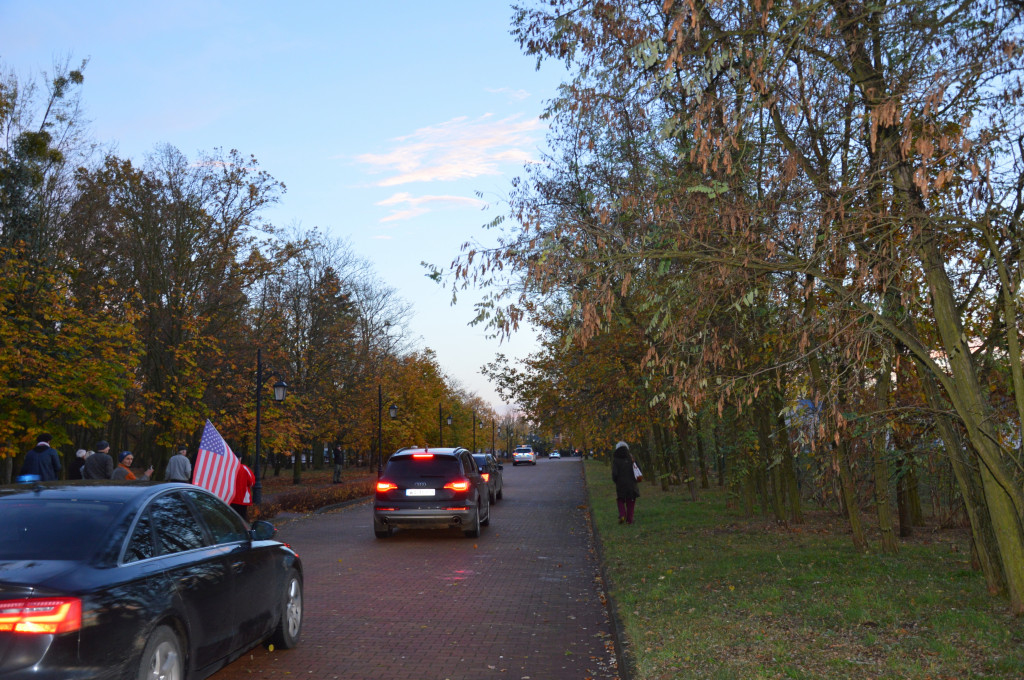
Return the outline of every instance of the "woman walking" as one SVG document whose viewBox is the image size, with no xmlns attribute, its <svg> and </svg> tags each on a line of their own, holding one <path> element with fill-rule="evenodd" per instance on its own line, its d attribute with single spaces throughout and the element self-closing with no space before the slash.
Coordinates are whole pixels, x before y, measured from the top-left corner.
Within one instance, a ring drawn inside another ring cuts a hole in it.
<svg viewBox="0 0 1024 680">
<path fill-rule="evenodd" d="M 634 471 L 634 462 L 627 444 L 623 441 L 619 441 L 615 447 L 612 464 L 612 478 L 615 483 L 619 517 L 619 523 L 633 524 L 635 500 L 639 495 L 639 486 Z"/>
</svg>

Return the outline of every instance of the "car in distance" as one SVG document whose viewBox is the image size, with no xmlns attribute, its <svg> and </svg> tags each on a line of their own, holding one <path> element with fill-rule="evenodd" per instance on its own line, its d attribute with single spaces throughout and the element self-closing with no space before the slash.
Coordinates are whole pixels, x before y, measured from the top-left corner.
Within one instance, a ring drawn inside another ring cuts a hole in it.
<svg viewBox="0 0 1024 680">
<path fill-rule="evenodd" d="M 537 463 L 536 455 L 531 446 L 525 445 L 520 445 L 515 448 L 513 452 L 513 466 L 524 464 L 536 465 Z"/>
<path fill-rule="evenodd" d="M 388 538 L 395 529 L 422 528 L 446 529 L 460 528 L 466 537 L 476 538 L 490 521 L 490 505 L 488 483 L 484 479 L 474 458 L 468 450 L 459 447 L 449 448 L 419 448 L 404 448 L 390 457 L 377 483 L 373 508 L 374 533 L 379 538 Z"/>
<path fill-rule="evenodd" d="M 256 521 L 251 528 L 219 498 L 199 487 L 180 483 L 116 482 L 104 481 L 56 482 L 0 486 L 0 656 L 0 676 L 6 680 L 70 680 L 104 678 L 206 678 L 264 640 L 284 649 L 298 644 L 302 621 L 302 565 L 295 551 L 273 539 L 273 525 Z"/>
<path fill-rule="evenodd" d="M 560 459 L 561 456 L 559 451 L 558 450 L 554 450 L 549 454 L 549 458 L 554 459 Z"/>
<path fill-rule="evenodd" d="M 482 453 L 474 453 L 473 455 L 482 476 L 488 485 L 490 503 L 493 504 L 503 498 L 503 479 L 502 474 L 503 466 L 499 462 L 492 454 Z"/>
</svg>

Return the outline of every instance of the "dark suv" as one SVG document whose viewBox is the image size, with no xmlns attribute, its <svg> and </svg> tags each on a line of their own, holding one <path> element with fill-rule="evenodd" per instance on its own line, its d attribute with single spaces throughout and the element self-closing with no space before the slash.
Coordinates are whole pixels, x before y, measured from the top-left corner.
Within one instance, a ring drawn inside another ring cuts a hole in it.
<svg viewBox="0 0 1024 680">
<path fill-rule="evenodd" d="M 474 453 L 473 456 L 481 473 L 488 485 L 490 503 L 494 503 L 503 498 L 503 479 L 502 475 L 503 467 L 493 455 L 488 453 Z"/>
<path fill-rule="evenodd" d="M 373 511 L 374 533 L 379 538 L 386 538 L 397 528 L 461 528 L 465 536 L 474 538 L 480 535 L 480 527 L 488 525 L 490 520 L 489 489 L 472 455 L 463 448 L 405 448 L 391 456 L 377 484 Z"/>
</svg>

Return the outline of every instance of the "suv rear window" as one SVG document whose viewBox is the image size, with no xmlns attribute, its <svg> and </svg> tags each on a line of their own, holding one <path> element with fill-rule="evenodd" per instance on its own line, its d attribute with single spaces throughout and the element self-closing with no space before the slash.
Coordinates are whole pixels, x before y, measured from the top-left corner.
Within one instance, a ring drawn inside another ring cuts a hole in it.
<svg viewBox="0 0 1024 680">
<path fill-rule="evenodd" d="M 449 456 L 435 456 L 428 458 L 415 458 L 407 456 L 390 459 L 387 465 L 386 474 L 396 479 L 405 478 L 414 478 L 431 477 L 444 478 L 459 474 L 460 472 L 457 460 Z"/>
</svg>

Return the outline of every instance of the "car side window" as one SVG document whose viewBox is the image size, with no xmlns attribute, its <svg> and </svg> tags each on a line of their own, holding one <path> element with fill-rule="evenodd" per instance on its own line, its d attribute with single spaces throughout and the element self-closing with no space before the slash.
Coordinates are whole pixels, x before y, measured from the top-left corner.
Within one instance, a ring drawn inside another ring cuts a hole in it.
<svg viewBox="0 0 1024 680">
<path fill-rule="evenodd" d="M 463 453 L 461 457 L 463 461 L 463 465 L 466 473 L 469 474 L 477 473 L 478 471 L 475 461 L 469 454 Z"/>
<path fill-rule="evenodd" d="M 169 554 L 203 548 L 206 541 L 200 525 L 184 500 L 177 494 L 165 494 L 154 499 L 150 506 L 152 520 L 157 529 L 157 543 L 161 554 Z"/>
<path fill-rule="evenodd" d="M 148 510 L 144 510 L 140 516 L 127 547 L 124 558 L 125 563 L 133 562 L 151 558 L 156 556 L 153 532 Z"/>
<path fill-rule="evenodd" d="M 237 513 L 221 503 L 208 494 L 190 490 L 185 492 L 193 501 L 211 533 L 215 544 L 219 544 L 247 540 L 249 536 L 245 527 Z"/>
</svg>

